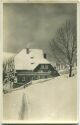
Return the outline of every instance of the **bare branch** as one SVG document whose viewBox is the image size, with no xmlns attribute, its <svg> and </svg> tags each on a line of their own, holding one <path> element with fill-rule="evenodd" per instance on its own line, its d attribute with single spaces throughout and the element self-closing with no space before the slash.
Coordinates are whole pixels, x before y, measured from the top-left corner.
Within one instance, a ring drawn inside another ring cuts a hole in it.
<svg viewBox="0 0 80 125">
<path fill-rule="evenodd" d="M 66 23 L 62 25 L 63 26 L 59 28 L 56 33 L 55 37 L 50 44 L 52 52 L 53 52 L 53 54 L 57 60 L 61 60 L 63 62 L 66 60 L 70 66 L 71 66 L 74 60 L 75 55 L 76 57 L 77 48 L 77 44 L 76 31 L 76 27 L 69 21 L 71 20 L 67 21 L 66 22 Z M 72 71 L 72 68 L 71 69 Z"/>
</svg>

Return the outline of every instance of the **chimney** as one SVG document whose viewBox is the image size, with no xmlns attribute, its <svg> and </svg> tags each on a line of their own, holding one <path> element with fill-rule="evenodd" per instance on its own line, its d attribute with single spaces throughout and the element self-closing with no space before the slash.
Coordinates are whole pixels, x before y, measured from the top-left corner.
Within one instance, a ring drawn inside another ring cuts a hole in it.
<svg viewBox="0 0 80 125">
<path fill-rule="evenodd" d="M 29 48 L 26 48 L 26 54 L 29 54 Z"/>
<path fill-rule="evenodd" d="M 46 53 L 44 53 L 44 57 L 46 60 L 47 56 L 46 58 Z"/>
</svg>

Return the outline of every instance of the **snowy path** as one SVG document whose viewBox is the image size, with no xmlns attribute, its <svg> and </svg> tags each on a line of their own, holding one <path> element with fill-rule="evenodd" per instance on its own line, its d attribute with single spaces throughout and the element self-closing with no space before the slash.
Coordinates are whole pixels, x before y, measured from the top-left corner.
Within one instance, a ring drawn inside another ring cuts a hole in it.
<svg viewBox="0 0 80 125">
<path fill-rule="evenodd" d="M 72 77 L 74 78 L 57 77 L 57 78 L 50 80 L 40 84 L 34 84 L 30 86 L 25 88 L 25 89 L 14 91 L 10 93 L 4 95 L 4 120 L 21 120 L 19 119 L 25 120 L 28 122 L 48 122 L 56 122 L 58 119 L 58 123 L 59 122 L 63 120 L 68 122 L 73 121 L 73 122 L 76 121 L 77 112 L 75 111 L 77 110 L 76 107 L 77 106 L 76 101 L 76 93 L 77 95 L 76 86 L 77 88 L 76 78 Z"/>
</svg>

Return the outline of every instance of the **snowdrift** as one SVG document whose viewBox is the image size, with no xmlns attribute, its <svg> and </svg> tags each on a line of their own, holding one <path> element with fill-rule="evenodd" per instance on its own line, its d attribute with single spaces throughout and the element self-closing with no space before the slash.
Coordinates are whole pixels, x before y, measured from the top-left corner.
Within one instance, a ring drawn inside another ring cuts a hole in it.
<svg viewBox="0 0 80 125">
<path fill-rule="evenodd" d="M 21 120 L 27 123 L 41 122 L 52 123 L 59 123 L 61 122 L 72 123 L 77 121 L 77 81 L 75 76 L 71 78 L 69 78 L 65 76 L 61 76 L 42 82 L 38 82 L 36 85 L 36 81 L 31 85 L 29 87 L 23 88 L 19 90 L 19 89 L 15 91 L 9 92 L 11 93 L 4 94 L 3 102 L 4 104 L 4 114 L 3 112 L 4 121 L 9 122 Z"/>
</svg>

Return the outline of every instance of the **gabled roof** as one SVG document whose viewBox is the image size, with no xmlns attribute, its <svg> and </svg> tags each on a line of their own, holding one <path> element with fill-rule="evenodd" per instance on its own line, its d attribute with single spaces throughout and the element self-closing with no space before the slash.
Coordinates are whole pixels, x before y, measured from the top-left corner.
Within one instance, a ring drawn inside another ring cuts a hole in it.
<svg viewBox="0 0 80 125">
<path fill-rule="evenodd" d="M 46 59 L 45 59 L 43 55 L 43 51 L 40 49 L 29 49 L 29 54 L 26 53 L 26 49 L 24 49 L 18 53 L 15 57 L 14 59 L 15 65 L 15 69 L 18 70 L 33 70 L 40 64 L 50 64 L 50 62 Z"/>
</svg>

